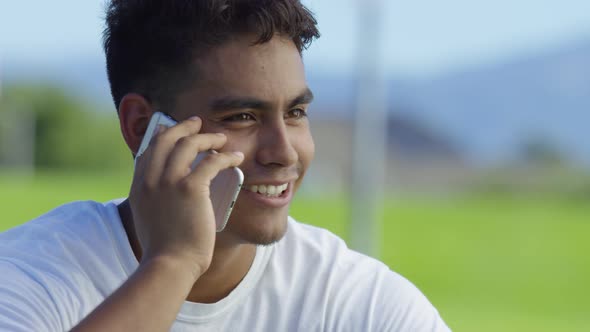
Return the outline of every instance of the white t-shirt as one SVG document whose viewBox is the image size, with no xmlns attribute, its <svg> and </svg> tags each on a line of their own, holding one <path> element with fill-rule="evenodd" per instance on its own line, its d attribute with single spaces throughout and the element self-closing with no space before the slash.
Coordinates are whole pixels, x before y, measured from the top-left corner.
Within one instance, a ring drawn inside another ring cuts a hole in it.
<svg viewBox="0 0 590 332">
<path fill-rule="evenodd" d="M 171 331 L 430 331 L 449 331 L 436 310 L 415 286 L 380 262 L 348 249 L 343 241 L 328 231 L 296 222 L 290 218 L 286 235 L 277 243 L 267 246 L 258 246 L 253 264 L 244 279 L 227 297 L 214 304 L 184 302 Z M 65 331 L 74 326 L 126 280 L 138 266 L 120 219 L 115 201 L 104 204 L 95 202 L 75 202 L 60 207 L 30 222 L 0 234 L 0 331 Z"/>
</svg>

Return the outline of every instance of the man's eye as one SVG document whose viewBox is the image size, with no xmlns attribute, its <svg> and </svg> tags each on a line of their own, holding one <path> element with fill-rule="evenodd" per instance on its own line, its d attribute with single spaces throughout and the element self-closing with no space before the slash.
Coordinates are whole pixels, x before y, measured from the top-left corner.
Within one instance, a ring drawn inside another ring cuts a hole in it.
<svg viewBox="0 0 590 332">
<path fill-rule="evenodd" d="M 251 115 L 247 113 L 238 113 L 240 114 L 235 114 L 225 118 L 224 119 L 223 121 L 228 122 L 241 122 L 250 121 L 254 120 L 254 117 Z"/>
<path fill-rule="evenodd" d="M 307 115 L 306 111 L 300 108 L 298 108 L 290 110 L 287 116 L 288 118 L 297 119 L 305 118 Z"/>
</svg>

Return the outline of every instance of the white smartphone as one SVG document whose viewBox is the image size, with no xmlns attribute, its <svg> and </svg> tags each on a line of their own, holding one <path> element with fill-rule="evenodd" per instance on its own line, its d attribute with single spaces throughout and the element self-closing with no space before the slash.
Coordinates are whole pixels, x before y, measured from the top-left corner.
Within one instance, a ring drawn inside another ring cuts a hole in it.
<svg viewBox="0 0 590 332">
<path fill-rule="evenodd" d="M 216 228 L 217 232 L 222 231 L 225 227 L 242 186 L 244 177 L 242 171 L 236 167 L 230 167 L 219 172 L 217 176 L 212 181 L 210 187 L 210 197 L 213 206 L 216 222 Z M 159 112 L 155 112 L 151 118 L 147 129 L 135 158 L 136 159 L 143 154 L 147 148 L 159 125 L 167 127 L 171 127 L 177 124 L 175 120 L 166 114 Z M 209 153 L 218 153 L 211 149 L 210 151 L 199 153 L 192 165 L 192 169 Z"/>
</svg>

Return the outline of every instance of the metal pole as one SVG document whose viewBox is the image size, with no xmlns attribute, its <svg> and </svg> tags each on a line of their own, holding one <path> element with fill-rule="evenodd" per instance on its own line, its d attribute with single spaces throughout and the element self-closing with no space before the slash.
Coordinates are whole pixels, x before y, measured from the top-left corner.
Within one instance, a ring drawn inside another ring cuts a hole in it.
<svg viewBox="0 0 590 332">
<path fill-rule="evenodd" d="M 382 55 L 380 41 L 382 0 L 363 0 L 358 2 L 359 24 L 358 47 L 358 83 L 357 108 L 354 119 L 351 209 L 351 225 L 350 244 L 352 248 L 368 255 L 375 257 L 379 255 L 383 202 L 383 188 L 385 176 L 387 115 L 385 89 L 385 79 L 381 65 Z"/>
</svg>

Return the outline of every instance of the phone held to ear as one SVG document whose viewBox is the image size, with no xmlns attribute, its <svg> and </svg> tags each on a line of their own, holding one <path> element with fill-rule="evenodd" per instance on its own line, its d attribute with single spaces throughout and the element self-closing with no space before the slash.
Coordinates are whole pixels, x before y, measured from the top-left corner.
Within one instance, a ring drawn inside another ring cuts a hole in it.
<svg viewBox="0 0 590 332">
<path fill-rule="evenodd" d="M 242 171 L 236 167 L 230 167 L 219 172 L 216 177 L 212 180 L 210 187 L 210 197 L 214 211 L 217 232 L 222 231 L 226 225 L 241 188 L 244 177 Z M 166 127 L 172 127 L 178 123 L 169 116 L 160 112 L 155 112 L 151 118 L 147 129 L 135 158 L 135 160 L 144 153 L 160 124 Z M 208 154 L 217 152 L 213 150 L 199 153 L 196 158 L 191 167 L 193 169 Z"/>
</svg>

